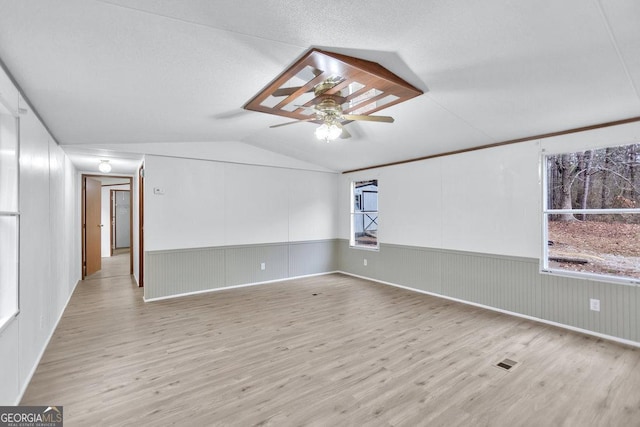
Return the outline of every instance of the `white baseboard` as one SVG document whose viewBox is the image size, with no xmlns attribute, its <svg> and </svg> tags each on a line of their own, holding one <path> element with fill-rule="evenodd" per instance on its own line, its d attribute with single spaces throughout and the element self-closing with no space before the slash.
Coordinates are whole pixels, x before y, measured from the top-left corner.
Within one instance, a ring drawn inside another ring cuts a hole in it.
<svg viewBox="0 0 640 427">
<path fill-rule="evenodd" d="M 203 290 L 165 296 L 147 299 L 143 296 L 144 302 L 151 302 L 182 297 L 202 294 L 226 290 L 246 287 L 263 285 L 287 281 L 296 279 L 319 276 L 337 273 L 343 273 L 339 271 L 333 271 L 329 272 L 325 272 L 306 275 L 289 277 L 285 278 L 266 281 L 243 284 Z"/>
<path fill-rule="evenodd" d="M 386 285 L 395 287 L 432 296 L 449 300 L 509 315 L 569 330 L 631 346 L 640 348 L 640 342 L 625 339 L 609 335 L 556 322 L 532 316 L 497 308 L 452 297 L 401 285 L 341 271 L 339 273 Z"/>
</svg>

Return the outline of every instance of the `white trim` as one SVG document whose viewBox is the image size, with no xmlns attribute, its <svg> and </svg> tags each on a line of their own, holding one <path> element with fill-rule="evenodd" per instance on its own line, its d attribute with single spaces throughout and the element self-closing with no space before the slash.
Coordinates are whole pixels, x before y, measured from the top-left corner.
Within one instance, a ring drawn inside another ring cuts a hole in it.
<svg viewBox="0 0 640 427">
<path fill-rule="evenodd" d="M 542 217 L 541 224 L 542 228 L 541 255 L 539 266 L 539 270 L 540 274 L 563 276 L 573 278 L 590 280 L 636 286 L 640 285 L 640 280 L 629 276 L 616 276 L 604 274 L 591 273 L 559 268 L 553 268 L 549 266 L 549 238 L 548 234 L 549 226 L 549 215 L 560 214 L 602 215 L 611 214 L 640 214 L 640 209 L 636 208 L 579 209 L 550 209 L 548 205 L 549 190 L 548 175 L 548 158 L 551 157 L 566 154 L 572 154 L 581 150 L 579 149 L 573 149 L 572 151 L 548 152 L 543 148 L 541 151 L 539 172 L 541 177 L 542 207 Z M 607 148 L 614 148 L 625 147 L 638 144 L 637 142 L 632 142 L 595 148 L 589 148 L 589 150 L 601 150 Z"/>
<path fill-rule="evenodd" d="M 374 211 L 370 210 L 364 210 L 356 211 L 355 208 L 356 184 L 359 182 L 376 181 L 376 187 L 378 187 L 378 178 L 365 180 L 361 179 L 351 181 L 350 190 L 350 230 L 349 247 L 353 249 L 359 249 L 371 251 L 379 251 L 380 245 L 379 237 L 376 237 L 376 245 L 373 247 L 369 245 L 360 245 L 356 243 L 355 234 L 355 215 L 366 215 L 372 213 L 376 214 L 376 221 L 379 217 L 379 199 L 377 197 L 377 210 Z M 376 195 L 378 195 L 379 191 L 376 191 Z M 378 226 L 377 222 L 375 226 Z"/>
<path fill-rule="evenodd" d="M 349 247 L 350 249 L 361 250 L 377 252 L 381 251 L 379 245 L 374 247 L 370 246 L 360 245 L 350 245 Z"/>
<path fill-rule="evenodd" d="M 493 307 L 431 292 L 392 283 L 350 273 L 339 270 L 339 273 L 386 285 L 420 293 L 457 302 L 517 317 L 546 324 L 557 327 L 589 335 L 627 345 L 640 348 L 640 342 L 633 341 L 580 328 L 532 316 Z"/>
<path fill-rule="evenodd" d="M 20 312 L 17 308 L 12 314 L 0 318 L 0 336 L 4 330 L 15 320 Z"/>
<path fill-rule="evenodd" d="M 14 404 L 14 406 L 18 406 L 20 403 L 32 379 L 51 340 L 54 334 L 57 329 L 59 323 L 62 318 L 71 299 L 74 293 L 76 288 L 80 282 L 80 280 L 78 280 L 71 291 L 64 306 L 60 312 L 56 321 L 39 354 L 36 359 L 34 365 L 29 373 L 23 386 L 22 387 L 17 400 Z"/>
<path fill-rule="evenodd" d="M 236 285 L 222 287 L 189 292 L 184 293 L 152 298 L 148 299 L 143 296 L 143 302 L 151 302 L 196 295 L 215 292 L 225 290 L 255 286 L 263 285 L 287 281 L 296 279 L 312 277 L 332 274 L 339 273 L 343 273 L 340 271 L 331 271 L 327 272 L 317 273 L 306 275 L 289 277 L 280 279 Z"/>
<path fill-rule="evenodd" d="M 3 116 L 9 116 L 9 123 L 13 118 L 13 123 L 6 126 L 9 131 L 14 131 L 9 139 L 9 143 L 14 143 L 13 160 L 9 159 L 9 163 L 15 166 L 15 184 L 13 189 L 15 190 L 15 206 L 13 211 L 4 211 L 0 212 L 0 217 L 7 218 L 12 218 L 14 221 L 10 226 L 15 236 L 14 252 L 11 253 L 15 255 L 14 261 L 5 265 L 14 272 L 14 280 L 10 282 L 8 281 L 0 286 L 8 289 L 9 296 L 13 296 L 13 307 L 3 307 L 2 312 L 6 309 L 10 310 L 9 314 L 4 313 L 0 321 L 0 334 L 4 331 L 20 313 L 20 262 L 21 258 L 20 249 L 20 232 L 21 228 L 20 213 L 20 187 L 21 175 L 20 162 L 21 158 L 20 149 L 20 119 L 17 114 L 7 115 L 1 112 Z M 0 101 L 3 101 L 2 94 L 0 94 Z"/>
</svg>

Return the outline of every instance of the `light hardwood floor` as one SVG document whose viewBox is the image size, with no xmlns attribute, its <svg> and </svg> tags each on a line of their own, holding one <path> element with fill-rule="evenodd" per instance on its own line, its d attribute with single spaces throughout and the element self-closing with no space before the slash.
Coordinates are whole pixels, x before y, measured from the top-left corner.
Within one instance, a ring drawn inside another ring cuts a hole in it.
<svg viewBox="0 0 640 427">
<path fill-rule="evenodd" d="M 268 425 L 476 426 L 548 426 L 640 426 L 640 350 L 498 313 L 342 275 L 329 275 L 148 303 L 142 302 L 142 293 L 127 274 L 114 274 L 107 262 L 99 276 L 80 282 L 21 404 L 64 405 L 65 426 L 110 425 L 230 425 L 237 426 Z M 509 372 L 494 366 L 505 357 L 519 362 Z"/>
</svg>

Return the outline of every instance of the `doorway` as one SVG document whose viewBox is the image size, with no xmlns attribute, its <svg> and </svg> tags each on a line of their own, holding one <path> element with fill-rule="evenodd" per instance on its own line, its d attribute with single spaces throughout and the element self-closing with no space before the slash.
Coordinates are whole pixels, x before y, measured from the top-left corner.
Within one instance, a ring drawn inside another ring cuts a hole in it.
<svg viewBox="0 0 640 427">
<path fill-rule="evenodd" d="M 110 255 L 119 254 L 131 249 L 131 214 L 130 210 L 131 202 L 131 193 L 130 189 L 126 190 L 120 189 L 112 189 L 110 192 L 110 223 L 111 227 L 110 232 Z"/>
<path fill-rule="evenodd" d="M 82 250 L 82 280 L 92 275 L 100 275 L 103 267 L 102 261 L 107 261 L 110 266 L 114 265 L 115 257 L 119 258 L 117 264 L 121 274 L 133 274 L 133 251 L 132 214 L 133 199 L 131 190 L 133 182 L 132 177 L 120 176 L 89 175 L 83 174 L 81 178 L 82 182 L 81 218 L 82 228 L 81 232 Z M 111 200 L 113 194 L 119 200 Z"/>
<path fill-rule="evenodd" d="M 139 270 L 138 274 L 139 278 L 139 287 L 144 287 L 144 213 L 144 161 L 138 171 L 138 204 L 138 240 Z"/>
</svg>

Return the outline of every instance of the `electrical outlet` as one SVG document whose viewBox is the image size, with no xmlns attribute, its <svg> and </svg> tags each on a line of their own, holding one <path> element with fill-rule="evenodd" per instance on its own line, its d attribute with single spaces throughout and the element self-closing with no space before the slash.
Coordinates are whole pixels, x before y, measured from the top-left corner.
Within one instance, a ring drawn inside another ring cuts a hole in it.
<svg viewBox="0 0 640 427">
<path fill-rule="evenodd" d="M 592 299 L 594 298 L 590 299 L 590 310 L 598 312 L 600 311 L 600 300 L 598 299 Z"/>
<path fill-rule="evenodd" d="M 264 262 L 263 261 L 260 265 L 261 270 L 266 270 L 266 263 Z"/>
<path fill-rule="evenodd" d="M 367 266 L 368 264 L 368 263 L 367 259 L 364 259 L 363 262 L 364 266 Z"/>
</svg>

